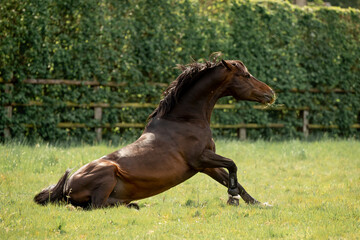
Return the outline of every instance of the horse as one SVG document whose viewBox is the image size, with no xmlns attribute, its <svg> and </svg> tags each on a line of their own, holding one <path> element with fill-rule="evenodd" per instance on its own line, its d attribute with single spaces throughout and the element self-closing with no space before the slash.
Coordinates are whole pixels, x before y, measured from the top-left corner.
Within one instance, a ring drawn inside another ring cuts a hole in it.
<svg viewBox="0 0 360 240">
<path fill-rule="evenodd" d="M 239 205 L 240 196 L 248 204 L 262 204 L 251 196 L 237 180 L 237 167 L 233 160 L 217 154 L 210 127 L 211 114 L 215 105 L 220 97 L 231 96 L 238 100 L 254 101 L 263 104 L 272 104 L 275 100 L 275 93 L 269 86 L 252 76 L 244 64 L 238 60 L 225 60 L 215 57 L 201 63 L 195 61 L 189 64 L 180 66 L 182 73 L 169 86 L 163 93 L 163 97 L 158 106 L 150 115 L 142 135 L 134 142 L 118 150 L 91 162 L 83 166 L 70 176 L 70 169 L 66 171 L 57 184 L 44 189 L 34 197 L 34 201 L 42 206 L 50 202 L 56 202 L 65 201 L 73 205 L 88 208 L 101 208 L 119 205 L 124 205 L 138 209 L 138 205 L 132 201 L 143 199 L 163 192 L 185 181 L 198 173 L 204 173 L 227 188 L 229 205 Z"/>
</svg>

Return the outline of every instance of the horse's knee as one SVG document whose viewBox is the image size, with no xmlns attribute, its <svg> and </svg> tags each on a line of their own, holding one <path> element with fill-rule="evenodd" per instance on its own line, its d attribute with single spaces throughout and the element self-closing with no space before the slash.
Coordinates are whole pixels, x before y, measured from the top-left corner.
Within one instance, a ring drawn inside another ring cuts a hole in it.
<svg viewBox="0 0 360 240">
<path fill-rule="evenodd" d="M 237 167 L 235 163 L 236 162 L 231 161 L 229 164 L 228 168 L 229 174 L 234 173 L 236 174 L 237 172 Z"/>
</svg>

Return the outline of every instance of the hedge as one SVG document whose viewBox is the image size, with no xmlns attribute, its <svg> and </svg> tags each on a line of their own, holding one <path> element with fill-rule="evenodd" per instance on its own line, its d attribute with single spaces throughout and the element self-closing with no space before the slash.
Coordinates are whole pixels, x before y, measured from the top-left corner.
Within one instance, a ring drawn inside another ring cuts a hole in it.
<svg viewBox="0 0 360 240">
<path fill-rule="evenodd" d="M 299 129 L 302 125 L 301 108 L 306 107 L 310 109 L 309 121 L 314 124 L 338 125 L 339 129 L 327 129 L 327 135 L 359 138 L 359 130 L 349 127 L 359 121 L 360 103 L 360 37 L 360 11 L 354 9 L 326 8 L 299 8 L 284 1 L 225 1 L 215 0 L 210 2 L 161 0 L 157 1 L 73 0 L 8 0 L 0 5 L 0 71 L 1 105 L 5 106 L 13 103 L 24 104 L 33 101 L 42 102 L 46 106 L 14 106 L 11 118 L 7 117 L 5 108 L 1 106 L 0 131 L 0 141 L 4 141 L 4 130 L 8 125 L 13 138 L 33 141 L 41 139 L 49 142 L 75 140 L 92 142 L 95 137 L 92 127 L 99 124 L 122 122 L 144 123 L 153 108 L 104 108 L 101 123 L 94 119 L 94 109 L 90 107 L 66 107 L 67 102 L 82 104 L 98 102 L 111 104 L 131 102 L 144 103 L 158 103 L 165 85 L 175 79 L 180 72 L 175 68 L 176 64 L 187 64 L 192 58 L 200 61 L 216 51 L 222 51 L 225 59 L 241 59 L 253 75 L 272 86 L 278 93 L 277 104 L 285 106 L 283 110 L 262 111 L 251 108 L 252 103 L 236 102 L 237 109 L 215 109 L 211 122 L 219 124 L 254 123 L 282 123 L 286 127 L 277 129 L 266 128 L 247 131 L 250 138 L 278 139 L 303 137 Z M 55 85 L 33 85 L 22 83 L 26 79 L 59 79 L 123 83 L 122 87 L 102 87 Z M 104 138 L 113 141 L 138 135 L 141 129 L 104 129 Z M 89 128 L 56 128 L 59 122 L 85 123 Z M 214 131 L 215 136 L 235 137 L 236 131 L 229 129 L 218 129 Z M 10 93 L 5 92 L 8 81 L 13 83 Z M 234 103 L 232 98 L 224 98 L 220 103 Z M 308 89 L 319 89 L 317 94 Z M 343 89 L 339 93 L 330 89 Z M 28 128 L 29 123 L 35 127 Z"/>
</svg>

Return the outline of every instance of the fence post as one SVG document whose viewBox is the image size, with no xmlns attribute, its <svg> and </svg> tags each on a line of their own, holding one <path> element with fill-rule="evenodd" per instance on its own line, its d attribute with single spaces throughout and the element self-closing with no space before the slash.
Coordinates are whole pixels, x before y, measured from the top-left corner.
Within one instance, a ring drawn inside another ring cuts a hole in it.
<svg viewBox="0 0 360 240">
<path fill-rule="evenodd" d="M 309 122 L 308 118 L 309 112 L 308 110 L 303 110 L 303 133 L 305 138 L 307 138 L 309 134 L 309 127 L 308 129 Z"/>
<path fill-rule="evenodd" d="M 297 5 L 302 7 L 306 5 L 307 4 L 307 0 L 294 0 L 294 3 Z"/>
<path fill-rule="evenodd" d="M 5 106 L 5 113 L 7 118 L 11 119 L 12 117 L 12 107 L 10 102 L 9 105 L 10 106 Z M 4 138 L 7 139 L 11 138 L 11 134 L 10 130 L 8 126 L 5 126 L 4 131 Z M 5 86 L 5 93 L 11 94 L 12 84 L 13 83 L 6 83 Z"/>
<path fill-rule="evenodd" d="M 246 140 L 246 128 L 239 128 L 238 131 L 238 138 L 242 141 Z"/>
<path fill-rule="evenodd" d="M 94 107 L 94 118 L 96 121 L 97 119 L 100 124 L 102 117 L 102 108 L 100 107 Z M 98 141 L 99 143 L 102 139 L 102 129 L 101 127 L 97 127 L 95 129 L 97 143 Z M 95 90 L 98 90 L 99 88 L 99 86 L 97 86 L 96 85 Z"/>
</svg>

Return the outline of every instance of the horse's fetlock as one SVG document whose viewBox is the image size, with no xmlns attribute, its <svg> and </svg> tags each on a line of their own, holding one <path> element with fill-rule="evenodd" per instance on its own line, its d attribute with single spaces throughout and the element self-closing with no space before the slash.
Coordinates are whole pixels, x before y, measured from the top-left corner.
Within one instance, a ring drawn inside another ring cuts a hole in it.
<svg viewBox="0 0 360 240">
<path fill-rule="evenodd" d="M 239 192 L 238 188 L 229 188 L 228 190 L 228 194 L 232 196 L 235 196 L 239 195 Z"/>
</svg>

